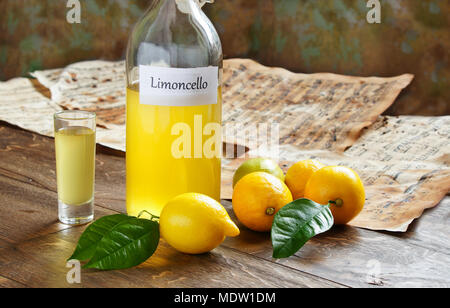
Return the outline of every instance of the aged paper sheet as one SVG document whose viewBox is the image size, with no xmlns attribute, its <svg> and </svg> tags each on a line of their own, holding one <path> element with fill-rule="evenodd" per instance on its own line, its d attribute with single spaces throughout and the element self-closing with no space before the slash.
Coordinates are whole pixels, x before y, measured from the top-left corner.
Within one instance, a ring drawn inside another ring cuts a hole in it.
<svg viewBox="0 0 450 308">
<path fill-rule="evenodd" d="M 99 122 L 103 125 L 107 127 L 111 125 L 125 125 L 125 66 L 123 62 L 90 61 L 88 62 L 82 62 L 71 65 L 62 70 L 39 71 L 32 74 L 35 77 L 45 86 L 50 89 L 52 100 L 66 109 L 78 109 L 96 112 Z"/>
<path fill-rule="evenodd" d="M 229 136 L 225 133 L 225 141 L 230 143 L 245 144 L 251 143 L 248 139 L 254 138 L 248 131 L 248 127 L 253 127 L 255 123 L 277 123 L 279 127 L 279 142 L 283 145 L 289 144 L 309 149 L 324 149 L 332 151 L 342 152 L 356 141 L 360 135 L 363 128 L 368 127 L 377 120 L 378 116 L 391 106 L 402 89 L 409 85 L 413 78 L 412 74 L 391 78 L 371 78 L 353 77 L 324 73 L 307 75 L 303 74 L 295 74 L 284 69 L 265 67 L 251 60 L 234 59 L 226 62 L 224 74 L 224 125 L 233 125 L 240 134 Z M 259 140 L 258 144 L 264 143 Z"/>
<path fill-rule="evenodd" d="M 32 83 L 30 79 L 24 78 L 17 78 L 6 82 L 0 82 L 0 119 L 25 129 L 49 136 L 53 136 L 53 114 L 64 109 L 60 106 L 39 92 Z"/>
<path fill-rule="evenodd" d="M 366 185 L 368 198 L 365 210 L 352 224 L 359 227 L 380 230 L 405 231 L 410 222 L 421 215 L 422 211 L 437 204 L 449 190 L 449 118 L 378 117 L 394 102 L 400 91 L 410 83 L 413 76 L 407 75 L 391 78 L 374 78 L 350 77 L 331 74 L 295 74 L 282 69 L 264 67 L 250 60 L 225 60 L 223 77 L 224 119 L 224 139 L 229 144 L 242 144 L 249 151 L 246 155 L 259 154 L 267 136 L 252 133 L 247 127 L 254 128 L 255 124 L 268 125 L 276 124 L 280 147 L 276 153 L 266 152 L 266 156 L 276 155 L 286 168 L 293 162 L 306 158 L 317 158 L 328 164 L 339 164 L 351 166 L 360 173 Z M 27 86 L 25 78 L 16 79 L 17 89 L 0 82 L 0 89 L 5 89 L 5 95 L 14 96 L 19 92 L 31 92 L 30 100 L 56 108 L 89 110 L 97 112 L 99 120 L 97 142 L 119 150 L 125 151 L 125 74 L 123 62 L 90 61 L 77 63 L 62 69 L 34 72 L 34 76 L 51 91 L 51 100 L 41 95 L 35 88 Z M 1 119 L 42 134 L 52 135 L 52 110 L 37 108 L 35 117 L 46 123 L 34 123 L 26 110 L 18 117 L 9 115 L 17 112 L 16 108 L 0 98 L 0 108 L 8 110 L 0 114 Z M 229 158 L 224 160 L 223 199 L 231 198 L 231 182 L 232 173 L 242 160 Z"/>
<path fill-rule="evenodd" d="M 252 129 L 259 124 L 271 124 L 276 123 L 279 127 L 279 142 L 308 148 L 325 149 L 342 152 L 357 140 L 363 128 L 370 126 L 394 102 L 400 91 L 412 81 L 413 75 L 404 75 L 392 78 L 372 78 L 352 77 L 325 73 L 311 75 L 295 74 L 283 69 L 265 67 L 251 60 L 233 59 L 224 61 L 223 88 L 224 113 L 223 117 L 225 129 L 223 138 L 227 143 L 258 146 L 265 142 L 266 136 L 253 135 Z M 81 109 L 97 112 L 100 126 L 114 130 L 105 143 L 100 138 L 99 143 L 119 148 L 122 137 L 115 138 L 117 128 L 125 124 L 125 73 L 124 62 L 89 61 L 74 64 L 60 70 L 39 71 L 32 74 L 44 85 L 50 89 L 53 101 L 67 109 Z"/>
<path fill-rule="evenodd" d="M 353 146 L 343 153 L 331 152 L 324 150 L 310 150 L 292 145 L 282 145 L 279 154 L 281 166 L 286 170 L 295 162 L 305 159 L 316 159 L 327 165 L 342 165 L 350 167 L 359 173 L 364 183 L 366 190 L 366 204 L 362 213 L 354 220 L 350 224 L 354 226 L 375 230 L 406 231 L 409 224 L 415 219 L 421 216 L 424 210 L 438 204 L 450 190 L 450 116 L 445 117 L 380 117 L 376 123 L 364 132 L 362 136 Z M 224 167 L 224 179 L 223 192 L 224 198 L 231 198 L 232 194 L 231 186 L 233 173 L 245 158 L 232 161 Z M 250 150 L 245 156 L 250 157 L 255 156 Z"/>
<path fill-rule="evenodd" d="M 0 82 L 0 120 L 16 125 L 24 129 L 39 133 L 43 135 L 50 136 L 54 136 L 53 117 L 54 113 L 67 109 L 71 109 L 41 94 L 46 91 L 41 89 L 28 78 L 16 78 L 5 82 Z M 104 145 L 120 151 L 125 151 L 125 129 L 124 125 L 108 124 L 107 129 L 100 118 L 98 122 L 97 135 L 97 142 Z M 60 76 L 60 70 L 55 71 Z"/>
</svg>

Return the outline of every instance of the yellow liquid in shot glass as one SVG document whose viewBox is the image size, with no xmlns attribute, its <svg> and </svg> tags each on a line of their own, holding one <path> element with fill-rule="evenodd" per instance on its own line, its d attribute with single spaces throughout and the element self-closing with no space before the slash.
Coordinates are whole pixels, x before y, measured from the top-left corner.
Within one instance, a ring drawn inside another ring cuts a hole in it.
<svg viewBox="0 0 450 308">
<path fill-rule="evenodd" d="M 57 176 L 58 196 L 61 201 L 68 205 L 82 205 L 88 203 L 93 199 L 94 195 L 95 161 L 95 132 L 89 128 L 83 127 L 70 127 L 61 129 L 55 133 L 56 160 L 57 166 Z"/>
</svg>

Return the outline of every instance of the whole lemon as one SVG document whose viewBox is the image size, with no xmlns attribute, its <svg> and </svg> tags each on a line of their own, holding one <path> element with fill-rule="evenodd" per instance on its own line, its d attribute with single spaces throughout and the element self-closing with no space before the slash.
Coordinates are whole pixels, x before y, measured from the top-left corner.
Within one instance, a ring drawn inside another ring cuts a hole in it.
<svg viewBox="0 0 450 308">
<path fill-rule="evenodd" d="M 262 232 L 270 231 L 272 226 L 273 220 L 276 213 L 284 206 L 293 201 L 291 193 L 285 183 L 278 178 L 270 174 L 263 172 L 254 172 L 243 177 L 237 184 L 234 189 L 232 202 L 234 211 L 239 221 L 248 228 L 255 231 Z"/>
<path fill-rule="evenodd" d="M 304 160 L 297 163 L 290 167 L 286 175 L 285 182 L 292 194 L 294 200 L 300 199 L 304 197 L 305 189 L 307 183 L 311 176 L 318 170 L 326 166 L 315 160 Z"/>
<path fill-rule="evenodd" d="M 339 166 L 332 166 L 322 168 L 313 174 L 306 185 L 305 193 L 305 197 L 318 203 L 326 205 L 331 203 L 331 210 L 336 224 L 341 225 L 346 224 L 356 217 L 363 209 L 365 202 L 365 191 L 364 186 L 358 174 L 350 168 Z"/>
<path fill-rule="evenodd" d="M 255 172 L 265 172 L 273 175 L 277 177 L 284 182 L 284 172 L 275 161 L 270 159 L 264 158 L 253 158 L 244 162 L 236 171 L 233 178 L 233 189 L 240 179 L 249 174 Z"/>
<path fill-rule="evenodd" d="M 230 218 L 224 207 L 217 201 L 205 195 L 194 193 L 187 193 L 176 197 L 167 203 L 160 216 L 160 231 L 162 236 L 172 247 L 181 252 L 189 254 L 200 254 L 208 252 L 220 245 L 224 240 L 226 236 L 236 237 L 240 234 L 239 229 Z"/>
</svg>

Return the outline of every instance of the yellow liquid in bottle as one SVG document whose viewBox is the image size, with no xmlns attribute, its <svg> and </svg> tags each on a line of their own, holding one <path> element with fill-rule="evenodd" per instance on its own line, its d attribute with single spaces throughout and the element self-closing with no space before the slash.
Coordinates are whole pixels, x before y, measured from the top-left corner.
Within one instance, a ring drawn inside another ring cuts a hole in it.
<svg viewBox="0 0 450 308">
<path fill-rule="evenodd" d="M 213 105 L 178 107 L 146 105 L 140 104 L 138 85 L 127 89 L 127 151 L 126 158 L 127 180 L 127 211 L 129 215 L 137 215 L 144 210 L 158 216 L 167 202 L 178 195 L 189 192 L 202 193 L 220 201 L 221 160 L 219 154 L 212 158 L 195 158 L 194 148 L 200 143 L 198 137 L 201 133 L 200 141 L 204 145 L 211 136 L 201 134 L 208 123 L 214 123 L 221 124 L 222 110 L 221 89 L 218 90 L 218 103 Z M 172 149 L 174 142 L 181 136 L 172 134 L 173 126 L 183 122 L 191 129 L 191 158 L 175 158 Z M 193 123 L 201 116 L 201 125 Z"/>
<path fill-rule="evenodd" d="M 58 196 L 61 201 L 69 205 L 82 205 L 91 201 L 94 195 L 95 161 L 95 132 L 89 128 L 81 127 L 70 127 L 61 129 L 55 133 L 56 162 L 57 164 L 57 176 Z"/>
</svg>

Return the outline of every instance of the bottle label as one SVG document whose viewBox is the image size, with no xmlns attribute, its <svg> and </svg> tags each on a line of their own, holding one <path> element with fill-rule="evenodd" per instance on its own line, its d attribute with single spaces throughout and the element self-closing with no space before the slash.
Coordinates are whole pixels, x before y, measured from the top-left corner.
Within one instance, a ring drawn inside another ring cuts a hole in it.
<svg viewBox="0 0 450 308">
<path fill-rule="evenodd" d="M 141 65 L 139 66 L 140 98 L 140 103 L 146 105 L 169 106 L 193 106 L 217 104 L 218 100 L 219 72 L 218 67 L 184 68 L 173 68 Z"/>
</svg>

